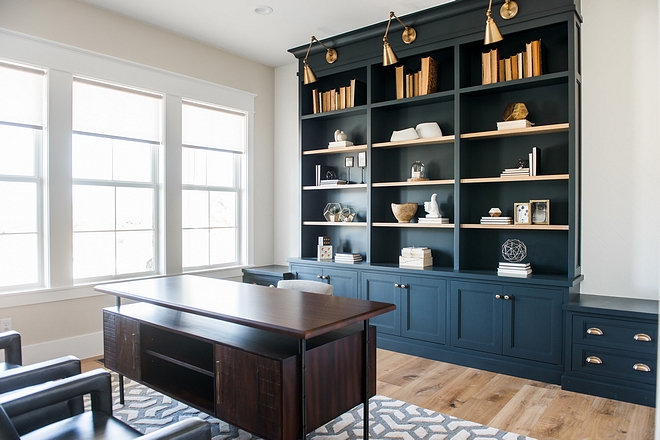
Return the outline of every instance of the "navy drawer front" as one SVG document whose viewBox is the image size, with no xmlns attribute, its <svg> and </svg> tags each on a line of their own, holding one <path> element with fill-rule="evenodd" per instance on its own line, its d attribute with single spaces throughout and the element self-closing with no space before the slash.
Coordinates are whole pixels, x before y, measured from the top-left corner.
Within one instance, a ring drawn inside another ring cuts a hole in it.
<svg viewBox="0 0 660 440">
<path fill-rule="evenodd" d="M 625 350 L 647 353 L 655 353 L 657 349 L 657 324 L 653 323 L 580 315 L 573 315 L 573 342 L 603 347 L 618 348 Z M 646 341 L 647 337 L 651 340 Z"/>
<path fill-rule="evenodd" d="M 652 354 L 633 352 L 578 344 L 574 344 L 572 354 L 572 371 L 580 373 L 584 373 L 649 384 L 653 385 L 656 381 L 656 357 Z M 643 371 L 644 366 L 648 367 L 650 371 Z M 638 365 L 637 371 L 633 366 Z"/>
</svg>

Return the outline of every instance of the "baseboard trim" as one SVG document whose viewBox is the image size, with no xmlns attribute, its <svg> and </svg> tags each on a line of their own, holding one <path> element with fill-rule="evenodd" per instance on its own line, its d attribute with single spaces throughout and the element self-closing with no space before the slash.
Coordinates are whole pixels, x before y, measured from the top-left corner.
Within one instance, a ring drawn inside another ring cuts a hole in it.
<svg viewBox="0 0 660 440">
<path fill-rule="evenodd" d="M 77 357 L 83 359 L 99 356 L 103 354 L 103 332 L 97 332 L 88 334 L 30 345 L 22 346 L 23 362 L 25 365 L 34 363 L 67 355 L 72 355 Z"/>
</svg>

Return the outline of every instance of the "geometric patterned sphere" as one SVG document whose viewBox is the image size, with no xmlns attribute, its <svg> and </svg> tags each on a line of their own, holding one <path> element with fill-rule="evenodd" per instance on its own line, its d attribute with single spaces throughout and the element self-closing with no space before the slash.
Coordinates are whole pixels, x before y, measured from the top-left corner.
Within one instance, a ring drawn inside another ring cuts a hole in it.
<svg viewBox="0 0 660 440">
<path fill-rule="evenodd" d="M 505 260 L 511 262 L 522 262 L 526 258 L 527 254 L 527 249 L 524 243 L 517 239 L 508 239 L 502 246 L 502 255 Z"/>
</svg>

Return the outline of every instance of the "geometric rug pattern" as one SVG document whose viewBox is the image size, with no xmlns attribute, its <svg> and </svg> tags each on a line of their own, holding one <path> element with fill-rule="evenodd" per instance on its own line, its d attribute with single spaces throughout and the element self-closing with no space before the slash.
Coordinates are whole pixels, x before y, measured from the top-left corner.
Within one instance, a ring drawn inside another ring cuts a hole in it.
<svg viewBox="0 0 660 440">
<path fill-rule="evenodd" d="M 377 395 L 370 399 L 370 438 L 378 439 L 425 440 L 484 440 L 489 439 L 512 440 L 534 440 L 529 437 L 507 432 L 429 410 L 399 400 Z M 114 416 L 145 434 L 158 429 L 163 426 L 192 417 L 199 417 L 211 423 L 213 440 L 225 440 L 229 439 L 246 440 L 259 439 L 249 433 L 198 410 L 190 407 L 156 391 L 129 379 L 125 378 L 125 405 L 119 404 L 118 376 L 112 372 Z M 308 435 L 309 440 L 340 440 L 361 439 L 363 431 L 362 404 L 340 416 Z"/>
</svg>

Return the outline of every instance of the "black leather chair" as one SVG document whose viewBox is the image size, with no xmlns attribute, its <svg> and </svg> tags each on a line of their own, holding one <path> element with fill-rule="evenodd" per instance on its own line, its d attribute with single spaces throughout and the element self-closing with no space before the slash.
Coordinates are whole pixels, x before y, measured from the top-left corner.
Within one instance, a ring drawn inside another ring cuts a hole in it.
<svg viewBox="0 0 660 440">
<path fill-rule="evenodd" d="M 48 439 L 87 440 L 124 440 L 140 438 L 146 440 L 211 440 L 211 425 L 197 417 L 181 421 L 146 435 L 140 433 L 112 416 L 111 374 L 101 368 L 83 374 L 13 392 L 0 396 L 0 438 L 8 440 L 44 440 Z M 61 402 L 73 402 L 77 402 L 70 406 L 70 414 L 66 418 L 44 426 L 21 426 L 21 415 Z M 91 395 L 91 411 L 84 412 L 82 397 L 87 394 Z"/>
</svg>

